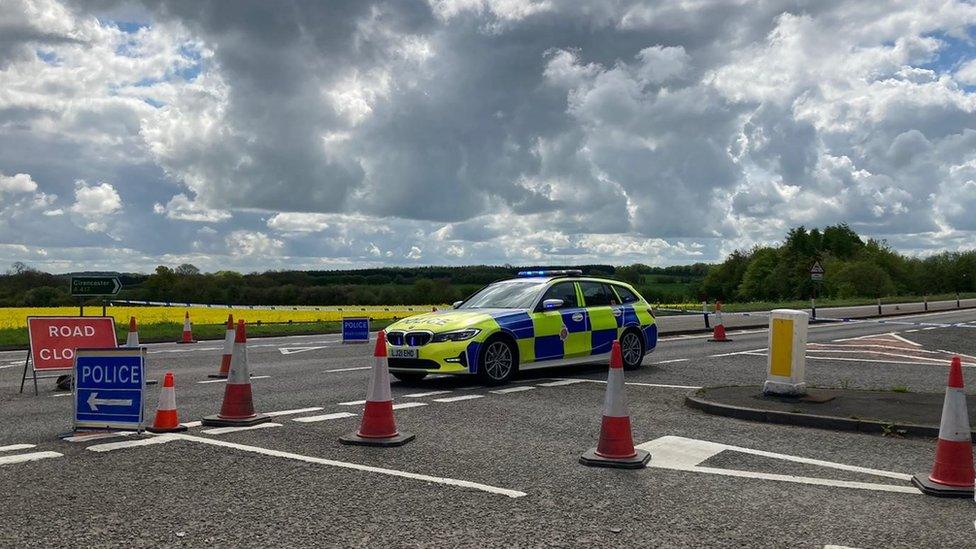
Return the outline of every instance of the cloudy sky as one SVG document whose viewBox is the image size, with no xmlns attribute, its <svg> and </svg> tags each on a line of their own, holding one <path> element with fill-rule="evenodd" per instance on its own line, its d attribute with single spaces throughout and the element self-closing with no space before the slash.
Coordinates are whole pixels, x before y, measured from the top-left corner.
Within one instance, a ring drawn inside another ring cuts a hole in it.
<svg viewBox="0 0 976 549">
<path fill-rule="evenodd" d="M 59 2 L 55 0 L 3 0 L 0 4 L 0 270 L 19 260 L 46 270 L 111 269 L 147 272 L 159 264 L 193 263 L 205 270 L 322 269 L 390 264 L 555 263 L 591 262 L 669 264 L 719 260 L 732 249 L 780 240 L 788 226 L 847 222 L 861 233 L 884 238 L 901 251 L 918 254 L 976 248 L 976 5 L 963 1 L 707 0 L 433 0 L 266 2 Z"/>
</svg>

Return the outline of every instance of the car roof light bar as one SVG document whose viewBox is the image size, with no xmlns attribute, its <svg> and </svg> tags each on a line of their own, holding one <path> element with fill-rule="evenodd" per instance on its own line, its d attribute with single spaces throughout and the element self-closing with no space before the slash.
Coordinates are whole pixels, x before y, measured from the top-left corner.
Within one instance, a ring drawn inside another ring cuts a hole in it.
<svg viewBox="0 0 976 549">
<path fill-rule="evenodd" d="M 517 273 L 517 277 L 542 277 L 565 276 L 579 276 L 583 274 L 581 270 L 535 270 L 533 271 L 521 271 Z"/>
</svg>

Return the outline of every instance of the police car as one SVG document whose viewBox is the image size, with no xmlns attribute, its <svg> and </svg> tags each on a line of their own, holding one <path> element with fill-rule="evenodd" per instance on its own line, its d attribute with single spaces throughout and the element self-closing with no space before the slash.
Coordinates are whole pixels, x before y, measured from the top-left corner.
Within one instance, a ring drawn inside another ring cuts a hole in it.
<svg viewBox="0 0 976 549">
<path fill-rule="evenodd" d="M 455 303 L 452 310 L 428 313 L 406 318 L 387 327 L 389 367 L 391 374 L 402 380 L 419 380 L 431 373 L 477 375 L 487 384 L 495 385 L 510 382 L 518 371 L 564 365 L 603 362 L 608 360 L 613 341 L 620 341 L 624 367 L 628 369 L 640 368 L 644 355 L 656 348 L 657 328 L 650 306 L 632 286 L 619 281 L 582 276 L 581 271 L 528 271 L 519 273 L 517 278 L 489 284 L 466 300 Z"/>
</svg>

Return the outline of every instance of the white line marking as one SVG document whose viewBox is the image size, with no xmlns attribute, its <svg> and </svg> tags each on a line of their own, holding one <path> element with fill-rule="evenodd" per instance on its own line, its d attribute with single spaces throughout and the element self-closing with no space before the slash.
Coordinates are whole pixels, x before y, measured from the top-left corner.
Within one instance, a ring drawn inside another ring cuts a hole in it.
<svg viewBox="0 0 976 549">
<path fill-rule="evenodd" d="M 581 383 L 584 383 L 588 380 L 578 379 L 564 379 L 560 380 L 546 383 L 539 383 L 538 385 L 542 387 L 554 387 L 563 386 Z"/>
<path fill-rule="evenodd" d="M 670 384 L 658 384 L 639 382 L 625 382 L 625 385 L 639 386 L 644 387 L 664 388 L 685 389 L 700 389 L 703 387 L 697 386 L 678 385 Z M 585 382 L 603 384 L 608 382 L 604 380 L 594 380 L 586 379 Z"/>
<path fill-rule="evenodd" d="M 0 446 L 0 452 L 12 451 L 23 450 L 33 448 L 36 446 L 33 444 L 12 444 L 14 445 Z"/>
<path fill-rule="evenodd" d="M 906 333 L 914 333 L 920 331 L 919 329 L 908 329 L 910 330 L 905 330 Z"/>
<path fill-rule="evenodd" d="M 190 422 L 186 422 L 180 424 L 182 425 L 191 428 L 199 427 L 202 425 L 202 421 L 192 421 Z"/>
<path fill-rule="evenodd" d="M 215 439 L 180 434 L 172 436 L 182 439 L 269 456 L 295 460 L 310 463 L 375 473 L 427 482 L 473 489 L 514 498 L 526 496 L 524 492 L 503 488 L 462 480 L 432 476 L 352 463 L 319 458 L 241 444 Z"/>
<path fill-rule="evenodd" d="M 356 417 L 356 414 L 345 412 L 340 412 L 338 413 L 333 413 L 321 415 L 296 418 L 293 418 L 293 421 L 304 423 L 316 422 L 330 420 L 352 417 Z"/>
<path fill-rule="evenodd" d="M 272 412 L 267 412 L 263 415 L 266 415 L 272 417 L 305 413 L 319 411 L 323 409 L 322 407 L 309 407 L 305 408 L 288 410 Z"/>
<path fill-rule="evenodd" d="M 362 405 L 366 403 L 368 401 L 364 400 L 359 400 L 357 401 L 352 401 L 342 402 L 338 403 L 338 405 L 345 406 L 353 406 Z"/>
<path fill-rule="evenodd" d="M 226 383 L 228 379 L 214 379 L 210 380 L 197 381 L 198 384 L 221 383 Z M 254 380 L 270 378 L 270 375 L 261 375 L 255 376 L 251 375 L 250 380 Z"/>
<path fill-rule="evenodd" d="M 831 357 L 813 356 L 807 355 L 806 358 L 810 359 L 831 360 L 838 361 L 863 362 L 870 363 L 888 364 L 911 365 L 916 365 L 937 366 L 939 363 L 931 362 L 907 361 L 900 361 L 876 359 L 864 359 L 837 357 Z M 967 363 L 963 363 L 962 366 L 967 367 L 971 367 L 976 366 L 976 364 Z"/>
<path fill-rule="evenodd" d="M 709 358 L 715 358 L 732 356 L 752 353 L 761 351 L 765 351 L 766 349 L 764 346 L 763 348 L 734 352 L 718 354 L 708 355 Z"/>
<path fill-rule="evenodd" d="M 64 454 L 54 452 L 45 451 L 39 452 L 0 457 L 0 465 L 6 465 L 40 460 L 40 459 L 60 457 Z"/>
<path fill-rule="evenodd" d="M 422 402 L 405 402 L 407 403 L 394 404 L 392 408 L 395 410 L 410 408 L 426 406 L 429 404 Z"/>
<path fill-rule="evenodd" d="M 652 453 L 653 457 L 650 467 L 738 477 L 826 486 L 915 494 L 922 493 L 912 485 L 905 486 L 846 481 L 778 474 L 707 467 L 698 465 L 711 457 L 727 450 L 851 472 L 861 473 L 900 480 L 908 482 L 912 479 L 910 475 L 776 453 L 676 436 L 665 436 L 636 446 Z"/>
<path fill-rule="evenodd" d="M 107 452 L 122 449 L 160 444 L 177 440 L 165 434 L 148 438 L 93 445 L 85 449 L 95 452 Z"/>
<path fill-rule="evenodd" d="M 23 366 L 23 364 L 21 363 L 15 363 L 11 364 L 5 365 L 0 366 L 0 370 L 19 366 Z"/>
<path fill-rule="evenodd" d="M 691 360 L 688 358 L 678 358 L 680 359 L 675 359 L 663 360 L 658 362 L 650 363 L 650 365 L 658 365 L 665 364 L 683 362 Z"/>
<path fill-rule="evenodd" d="M 125 431 L 121 432 L 117 432 L 101 433 L 81 435 L 77 435 L 64 438 L 63 440 L 74 443 L 80 443 L 97 440 L 127 436 L 131 435 L 135 432 L 129 431 Z"/>
<path fill-rule="evenodd" d="M 517 387 L 513 387 L 502 389 L 490 391 L 491 393 L 498 394 L 504 394 L 520 392 L 532 390 L 536 388 L 533 386 L 519 386 Z"/>
<path fill-rule="evenodd" d="M 51 397 L 61 397 L 70 396 L 74 393 L 69 392 L 66 392 L 62 393 L 56 393 L 49 396 Z"/>
<path fill-rule="evenodd" d="M 903 342 L 911 345 L 917 347 L 922 347 L 922 345 L 916 342 L 914 342 L 903 337 L 894 332 L 890 332 L 889 335 Z"/>
<path fill-rule="evenodd" d="M 306 347 L 281 347 L 277 350 L 283 355 L 288 355 L 295 354 L 328 348 L 328 346 L 310 346 Z"/>
<path fill-rule="evenodd" d="M 976 362 L 976 357 L 962 353 L 954 352 L 946 350 L 940 349 L 937 351 L 943 353 L 950 355 L 959 356 L 962 358 L 970 359 Z"/>
<path fill-rule="evenodd" d="M 367 370 L 372 368 L 370 365 L 365 367 L 355 367 L 335 369 L 328 370 L 324 370 L 325 373 L 333 373 L 353 371 L 363 370 Z"/>
<path fill-rule="evenodd" d="M 444 403 L 449 403 L 468 400 L 476 399 L 485 397 L 482 395 L 463 395 L 461 396 L 451 397 L 438 399 L 434 399 L 433 402 Z"/>
<path fill-rule="evenodd" d="M 283 424 L 275 423 L 262 423 L 257 425 L 237 427 L 223 427 L 203 430 L 202 433 L 214 435 L 218 435 L 243 431 L 263 429 L 268 428 L 281 427 Z"/>
<path fill-rule="evenodd" d="M 447 390 L 440 391 L 435 391 L 420 393 L 414 393 L 401 396 L 404 398 L 421 398 L 425 397 L 451 393 L 453 391 Z"/>
</svg>

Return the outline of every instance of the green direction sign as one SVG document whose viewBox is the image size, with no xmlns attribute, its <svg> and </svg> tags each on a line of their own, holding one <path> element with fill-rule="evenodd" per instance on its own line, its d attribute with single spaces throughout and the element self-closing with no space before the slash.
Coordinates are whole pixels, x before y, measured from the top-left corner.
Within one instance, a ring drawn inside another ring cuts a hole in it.
<svg viewBox="0 0 976 549">
<path fill-rule="evenodd" d="M 71 277 L 71 295 L 79 297 L 96 296 L 109 296 L 118 294 L 122 286 L 117 277 L 106 276 L 100 277 L 95 276 L 91 277 Z"/>
</svg>

